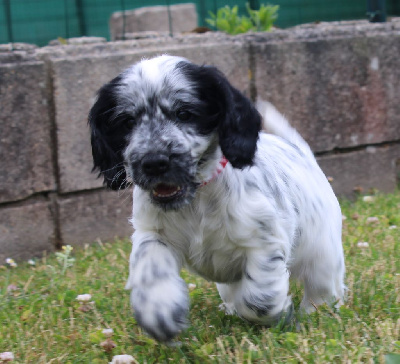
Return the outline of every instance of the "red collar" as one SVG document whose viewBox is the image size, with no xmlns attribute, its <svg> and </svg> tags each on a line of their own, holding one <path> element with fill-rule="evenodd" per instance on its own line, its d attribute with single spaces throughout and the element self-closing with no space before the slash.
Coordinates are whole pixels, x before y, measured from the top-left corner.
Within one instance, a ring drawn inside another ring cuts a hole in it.
<svg viewBox="0 0 400 364">
<path fill-rule="evenodd" d="M 202 187 L 208 184 L 216 178 L 223 170 L 226 166 L 228 162 L 228 161 L 225 156 L 222 156 L 222 157 L 220 160 L 216 170 L 213 174 L 211 178 L 206 181 L 203 181 L 200 185 L 200 187 Z"/>
</svg>

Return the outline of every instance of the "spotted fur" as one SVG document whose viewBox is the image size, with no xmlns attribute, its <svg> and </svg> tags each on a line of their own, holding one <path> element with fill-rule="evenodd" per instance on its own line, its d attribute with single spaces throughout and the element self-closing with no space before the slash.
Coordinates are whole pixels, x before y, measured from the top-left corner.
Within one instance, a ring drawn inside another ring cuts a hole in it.
<svg viewBox="0 0 400 364">
<path fill-rule="evenodd" d="M 183 266 L 216 283 L 226 311 L 258 324 L 272 325 L 293 310 L 289 290 L 289 275 L 304 282 L 305 293 L 300 307 L 307 312 L 313 311 L 315 305 L 343 300 L 344 261 L 341 240 L 341 213 L 338 201 L 306 142 L 270 104 L 259 103 L 257 108 L 227 81 L 217 69 L 207 66 L 197 66 L 182 58 L 162 56 L 139 62 L 101 88 L 89 117 L 91 129 L 94 166 L 103 176 L 106 184 L 113 189 L 125 188 L 130 179 L 135 185 L 132 223 L 134 228 L 129 277 L 126 287 L 131 290 L 131 301 L 137 321 L 153 338 L 164 342 L 172 339 L 186 327 L 189 305 L 187 288 L 179 273 Z M 230 163 L 214 177 L 224 155 Z M 260 132 L 262 113 L 264 126 L 270 133 Z"/>
</svg>

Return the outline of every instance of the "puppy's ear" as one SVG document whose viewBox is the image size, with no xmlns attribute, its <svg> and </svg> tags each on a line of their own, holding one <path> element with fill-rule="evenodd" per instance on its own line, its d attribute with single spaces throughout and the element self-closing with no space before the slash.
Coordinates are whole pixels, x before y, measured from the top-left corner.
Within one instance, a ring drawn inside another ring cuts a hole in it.
<svg viewBox="0 0 400 364">
<path fill-rule="evenodd" d="M 182 62 L 177 65 L 187 76 L 192 81 L 191 88 L 195 89 L 201 101 L 205 101 L 207 106 L 207 113 L 211 116 L 209 124 L 205 125 L 207 131 L 218 129 L 220 146 L 222 151 L 234 168 L 243 168 L 252 164 L 255 153 L 258 136 L 261 126 L 261 116 L 251 102 L 242 93 L 232 86 L 222 73 L 217 68 L 210 66 L 198 66 L 188 62 Z"/>
<path fill-rule="evenodd" d="M 98 171 L 100 176 L 104 176 L 104 182 L 110 189 L 117 190 L 127 187 L 126 182 L 126 174 L 123 163 L 123 156 L 122 154 L 126 144 L 126 130 L 118 124 L 116 116 L 117 101 L 116 96 L 116 90 L 121 81 L 121 77 L 119 76 L 104 86 L 98 91 L 97 99 L 90 111 L 88 121 L 91 131 L 91 140 L 93 160 L 94 164 L 93 171 Z"/>
<path fill-rule="evenodd" d="M 219 83 L 225 98 L 225 116 L 220 120 L 218 129 L 219 135 L 219 141 L 222 152 L 234 168 L 243 168 L 252 165 L 253 160 L 256 150 L 258 135 L 261 128 L 261 116 L 248 98 L 247 98 L 238 90 L 229 83 L 224 76 L 220 75 Z"/>
</svg>

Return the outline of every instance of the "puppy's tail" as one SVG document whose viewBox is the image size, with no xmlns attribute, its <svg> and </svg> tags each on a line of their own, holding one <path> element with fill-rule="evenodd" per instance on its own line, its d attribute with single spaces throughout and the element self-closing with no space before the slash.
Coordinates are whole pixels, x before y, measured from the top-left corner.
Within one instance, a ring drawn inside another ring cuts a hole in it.
<svg viewBox="0 0 400 364">
<path fill-rule="evenodd" d="M 295 145 L 300 148 L 303 152 L 308 153 L 312 153 L 311 149 L 307 143 L 295 129 L 291 126 L 286 118 L 269 102 L 258 99 L 256 103 L 256 107 L 262 117 L 263 121 L 263 130 L 271 134 L 275 135 L 284 139 Z"/>
</svg>

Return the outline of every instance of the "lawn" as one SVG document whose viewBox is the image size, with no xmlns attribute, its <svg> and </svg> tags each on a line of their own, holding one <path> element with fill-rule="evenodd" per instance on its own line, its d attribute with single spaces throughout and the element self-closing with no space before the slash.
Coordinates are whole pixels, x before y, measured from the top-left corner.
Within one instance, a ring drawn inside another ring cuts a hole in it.
<svg viewBox="0 0 400 364">
<path fill-rule="evenodd" d="M 227 316 L 218 310 L 220 300 L 214 284 L 187 273 L 181 273 L 190 287 L 191 310 L 190 315 L 191 327 L 177 338 L 181 342 L 169 347 L 157 343 L 144 334 L 133 319 L 129 302 L 129 295 L 124 286 L 127 277 L 130 242 L 124 239 L 109 243 L 98 242 L 93 245 L 75 249 L 71 252 L 65 249 L 57 255 L 50 255 L 32 262 L 21 262 L 15 267 L 4 261 L 0 267 L 0 352 L 13 352 L 14 363 L 109 363 L 114 355 L 131 354 L 138 363 L 362 363 L 400 363 L 400 191 L 393 194 L 377 194 L 370 198 L 361 196 L 355 202 L 341 201 L 344 216 L 343 243 L 346 257 L 348 294 L 347 302 L 338 311 L 325 306 L 309 317 L 299 317 L 288 327 L 265 328 L 252 325 L 232 316 Z M 297 308 L 301 298 L 301 286 L 292 283 L 291 290 Z M 77 301 L 77 295 L 90 294 L 89 302 Z M 113 334 L 108 339 L 103 329 L 113 329 Z"/>
</svg>

